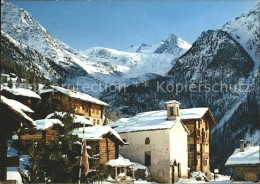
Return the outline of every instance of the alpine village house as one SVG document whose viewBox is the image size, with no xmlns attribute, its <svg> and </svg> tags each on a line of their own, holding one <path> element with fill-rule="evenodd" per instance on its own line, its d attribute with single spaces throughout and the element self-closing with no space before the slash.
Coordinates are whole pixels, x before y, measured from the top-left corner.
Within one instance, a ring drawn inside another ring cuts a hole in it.
<svg viewBox="0 0 260 184">
<path fill-rule="evenodd" d="M 215 120 L 209 108 L 190 108 L 188 109 L 181 109 L 180 112 L 181 116 L 181 120 L 189 130 L 188 141 L 188 168 L 189 166 L 191 172 L 196 171 L 200 171 L 204 173 L 209 177 L 210 177 L 210 141 L 211 137 L 210 131 L 211 133 L 211 127 L 216 125 Z"/>
<path fill-rule="evenodd" d="M 74 91 L 74 88 L 71 90 L 63 88 L 58 86 L 51 85 L 39 91 L 39 93 L 42 99 L 42 104 L 46 104 L 43 106 L 44 110 L 43 118 L 47 115 L 55 111 L 69 112 L 67 111 L 69 111 L 79 115 L 81 115 L 93 122 L 94 126 L 97 125 L 103 125 L 103 108 L 108 105 L 108 104 L 91 96 L 87 94 Z"/>
<path fill-rule="evenodd" d="M 227 167 L 233 168 L 233 171 L 231 175 L 231 179 L 235 181 L 251 181 L 256 182 L 260 180 L 260 159 L 259 146 L 252 146 L 250 145 L 250 141 L 247 141 L 246 145 L 248 146 L 244 147 L 244 140 L 240 140 L 240 148 L 235 149 L 234 153 L 229 157 L 225 165 Z"/>
<path fill-rule="evenodd" d="M 31 128 L 35 127 L 35 122 L 28 116 L 28 112 L 30 115 L 33 111 L 27 106 L 15 100 L 9 99 L 4 96 L 1 95 L 1 131 L 0 133 L 1 137 L 0 154 L 1 158 L 0 169 L 0 180 L 5 182 L 6 180 L 7 182 L 7 167 L 15 167 L 19 166 L 19 157 L 17 156 L 13 157 L 7 156 L 8 148 L 8 140 L 12 139 L 12 136 L 20 130 L 20 129 L 25 128 Z"/>
<path fill-rule="evenodd" d="M 82 125 L 84 124 L 86 128 L 84 136 L 86 139 L 88 147 L 88 152 L 91 157 L 90 166 L 97 162 L 103 166 L 104 171 L 109 173 L 117 179 L 119 177 L 117 172 L 132 173 L 134 178 L 134 162 L 129 162 L 127 166 L 118 165 L 114 165 L 117 161 L 120 162 L 119 153 L 125 158 L 138 163 L 145 165 L 149 170 L 151 178 L 159 182 L 174 183 L 180 178 L 187 178 L 189 175 L 189 171 L 201 171 L 208 174 L 210 171 L 209 161 L 210 157 L 210 128 L 215 125 L 215 121 L 209 109 L 210 108 L 202 108 L 180 109 L 180 103 L 172 96 L 170 101 L 166 102 L 166 106 L 167 110 L 163 110 L 140 113 L 131 118 L 122 118 L 115 122 L 109 126 L 103 126 L 103 108 L 108 104 L 86 94 L 67 89 L 57 86 L 50 85 L 38 91 L 39 95 L 32 91 L 24 89 L 8 89 L 2 90 L 1 107 L 2 113 L 6 113 L 1 117 L 8 117 L 14 114 L 11 120 L 15 128 L 10 131 L 14 132 L 18 132 L 18 141 L 22 144 L 29 145 L 35 142 L 40 141 L 47 145 L 51 144 L 50 141 L 54 139 L 57 134 L 51 127 L 56 123 L 61 124 L 62 122 L 54 117 L 57 115 L 62 116 L 67 112 L 71 112 L 75 114 L 74 121 L 82 124 L 81 128 L 75 129 L 74 134 L 78 135 L 80 141 L 83 135 Z M 11 165 L 3 165 L 1 172 L 6 174 L 6 167 Z M 11 133 L 6 134 L 1 132 L 2 135 L 6 135 L 5 140 L 10 139 Z M 1 153 L 5 161 L 7 151 Z M 5 125 L 10 121 L 4 118 Z M 113 164 L 105 164 L 112 161 Z M 13 107 L 14 102 L 17 107 Z M 3 96 L 7 96 L 11 99 L 9 99 Z M 40 107 L 41 113 L 38 112 Z M 23 104 L 27 104 L 30 108 Z"/>
</svg>

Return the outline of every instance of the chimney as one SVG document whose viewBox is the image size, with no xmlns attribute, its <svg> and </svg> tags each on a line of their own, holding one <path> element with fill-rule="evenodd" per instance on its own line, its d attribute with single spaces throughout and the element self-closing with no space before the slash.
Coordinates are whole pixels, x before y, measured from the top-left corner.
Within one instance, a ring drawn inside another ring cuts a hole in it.
<svg viewBox="0 0 260 184">
<path fill-rule="evenodd" d="M 250 141 L 247 141 L 247 148 L 251 147 L 250 146 Z"/>
<path fill-rule="evenodd" d="M 242 138 L 240 141 L 240 152 L 244 152 L 244 140 Z"/>
</svg>

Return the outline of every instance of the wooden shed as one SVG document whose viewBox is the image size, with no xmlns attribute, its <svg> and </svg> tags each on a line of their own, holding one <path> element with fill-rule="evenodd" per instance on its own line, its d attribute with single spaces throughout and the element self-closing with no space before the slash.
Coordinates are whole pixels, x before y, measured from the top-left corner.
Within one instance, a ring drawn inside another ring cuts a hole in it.
<svg viewBox="0 0 260 184">
<path fill-rule="evenodd" d="M 12 135 L 16 134 L 20 129 L 27 128 L 31 128 L 35 127 L 35 123 L 34 122 L 24 111 L 32 111 L 26 106 L 17 101 L 13 100 L 11 100 L 3 96 L 1 96 L 1 117 L 0 115 L 1 121 L 1 144 L 0 153 L 1 159 L 0 172 L 0 180 L 2 181 L 6 181 L 7 179 L 7 167 L 14 167 L 19 165 L 19 157 L 14 158 L 12 157 L 7 157 L 8 144 L 8 140 L 12 138 Z"/>
<path fill-rule="evenodd" d="M 113 159 L 117 159 L 119 155 L 119 146 L 122 146 L 126 144 L 121 138 L 119 134 L 114 130 L 108 126 L 96 126 L 92 127 L 86 127 L 85 130 L 84 138 L 85 138 L 90 149 L 88 152 L 90 156 L 97 159 L 99 164 L 104 165 L 110 160 Z M 73 134 L 78 135 L 79 139 L 81 140 L 83 136 L 83 128 L 79 128 L 79 129 L 74 130 Z"/>
<path fill-rule="evenodd" d="M 30 145 L 35 142 L 41 142 L 47 145 L 49 145 L 51 140 L 54 140 L 58 133 L 57 131 L 53 130 L 53 125 L 57 123 L 62 125 L 62 123 L 59 119 L 55 119 L 56 115 L 62 117 L 67 114 L 64 112 L 57 112 L 47 115 L 46 119 L 36 120 L 35 119 L 36 127 L 32 129 L 23 130 L 18 134 L 19 138 L 18 140 L 21 147 L 22 148 L 26 149 L 27 145 Z M 93 126 L 93 123 L 91 122 L 83 116 L 70 114 L 73 118 L 75 123 L 79 123 L 82 127 L 84 123 L 86 127 L 91 126 Z"/>
<path fill-rule="evenodd" d="M 247 145 L 244 149 L 244 140 L 240 140 L 240 148 L 235 149 L 234 153 L 229 157 L 225 165 L 227 167 L 231 167 L 233 170 L 231 177 L 232 180 L 237 181 L 244 181 L 259 182 L 260 180 L 260 158 L 259 154 L 260 150 L 259 146 L 252 146 L 250 145 L 250 141 L 247 141 Z"/>
<path fill-rule="evenodd" d="M 31 145 L 35 142 L 41 142 L 45 144 L 46 145 L 50 145 L 50 141 L 54 140 L 56 138 L 54 137 L 58 135 L 58 132 L 52 129 L 53 125 L 56 124 L 62 124 L 62 122 L 58 119 L 44 119 L 40 120 L 35 120 L 36 127 L 31 129 L 27 129 L 22 131 L 18 133 L 18 140 L 21 149 L 26 149 L 27 145 Z"/>
</svg>

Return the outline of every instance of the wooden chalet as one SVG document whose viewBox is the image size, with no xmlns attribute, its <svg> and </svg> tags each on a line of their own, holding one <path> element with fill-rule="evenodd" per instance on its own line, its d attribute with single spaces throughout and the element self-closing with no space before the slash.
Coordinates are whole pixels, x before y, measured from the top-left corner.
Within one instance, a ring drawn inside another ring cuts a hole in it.
<svg viewBox="0 0 260 184">
<path fill-rule="evenodd" d="M 35 120 L 36 126 L 35 128 L 21 131 L 18 135 L 18 139 L 20 146 L 26 148 L 27 145 L 30 145 L 35 142 L 40 142 L 45 144 L 46 145 L 50 145 L 51 140 L 54 140 L 56 135 L 58 135 L 57 131 L 53 130 L 53 125 L 56 124 L 62 124 L 62 123 L 59 119 L 55 119 L 55 115 L 61 116 L 61 117 L 65 115 L 67 113 L 61 112 L 50 113 L 45 119 L 37 120 Z M 91 122 L 83 116 L 78 115 L 74 115 L 73 118 L 74 118 L 74 122 L 77 123 L 82 124 L 79 126 L 83 126 L 84 123 L 86 127 L 90 126 L 93 126 L 93 123 Z"/>
<path fill-rule="evenodd" d="M 26 110 L 28 113 L 28 111 L 33 112 L 30 108 L 19 102 L 14 100 L 9 99 L 3 96 L 1 96 L 1 117 L 0 115 L 1 121 L 1 146 L 0 150 L 1 156 L 0 174 L 1 180 L 2 181 L 6 182 L 7 178 L 7 167 L 15 167 L 19 166 L 19 157 L 7 157 L 8 145 L 8 141 L 10 138 L 11 140 L 13 135 L 17 133 L 20 129 L 25 128 L 31 128 L 35 127 L 35 122 L 26 114 Z"/>
<path fill-rule="evenodd" d="M 185 124 L 189 131 L 188 140 L 188 168 L 189 166 L 191 172 L 196 171 L 200 171 L 206 173 L 210 173 L 210 147 L 211 131 L 211 127 L 216 125 L 215 120 L 209 108 L 190 108 L 188 109 L 181 109 L 180 112 L 181 117 L 181 121 Z M 210 174 L 208 174 L 208 177 L 210 177 Z"/>
<path fill-rule="evenodd" d="M 95 125 L 103 125 L 103 108 L 108 105 L 108 104 L 91 96 L 87 94 L 78 92 L 60 87 L 51 85 L 51 86 L 46 87 L 42 90 L 38 91 L 42 99 L 42 103 L 44 107 L 43 107 L 45 114 L 43 114 L 44 117 L 48 114 L 54 111 L 58 111 L 67 112 L 69 111 L 79 115 L 82 115 L 89 119 Z"/>
<path fill-rule="evenodd" d="M 260 180 L 260 156 L 259 154 L 260 150 L 259 146 L 252 146 L 250 145 L 250 141 L 247 141 L 247 145 L 244 149 L 244 140 L 240 140 L 240 148 L 235 149 L 234 153 L 229 157 L 225 165 L 227 167 L 229 167 L 233 169 L 233 171 L 231 175 L 231 180 L 238 181 L 244 181 L 259 182 Z"/>
<path fill-rule="evenodd" d="M 125 145 L 126 144 L 121 138 L 119 134 L 114 130 L 108 126 L 94 126 L 92 127 L 86 127 L 84 137 L 86 140 L 88 148 L 88 153 L 90 156 L 90 169 L 96 163 L 101 164 L 99 165 L 105 166 L 105 165 L 109 160 L 116 159 L 119 157 L 119 146 Z M 79 128 L 79 129 L 74 130 L 73 134 L 78 135 L 79 139 L 79 141 L 81 141 L 83 136 L 83 128 Z M 106 167 L 103 168 L 106 169 Z"/>
<path fill-rule="evenodd" d="M 26 145 L 31 145 L 36 142 L 40 142 L 45 144 L 46 145 L 50 145 L 50 141 L 55 139 L 55 135 L 56 137 L 58 135 L 57 131 L 53 130 L 52 128 L 54 124 L 62 124 L 62 122 L 60 120 L 56 119 L 43 119 L 41 120 L 35 120 L 36 127 L 29 129 L 24 130 L 18 133 L 18 142 L 20 146 L 21 150 L 24 147 L 28 146 Z"/>
<path fill-rule="evenodd" d="M 37 105 L 40 103 L 41 97 L 36 93 L 35 92 L 28 89 L 18 88 L 11 88 L 5 87 L 1 89 L 1 94 L 6 97 L 10 99 L 13 99 L 27 106 L 35 111 L 37 109 Z"/>
</svg>

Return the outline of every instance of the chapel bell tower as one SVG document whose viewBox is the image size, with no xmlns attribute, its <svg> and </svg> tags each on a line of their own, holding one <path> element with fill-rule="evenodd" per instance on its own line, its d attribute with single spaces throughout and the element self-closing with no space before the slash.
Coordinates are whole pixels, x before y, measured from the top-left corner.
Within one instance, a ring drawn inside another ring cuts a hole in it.
<svg viewBox="0 0 260 184">
<path fill-rule="evenodd" d="M 167 120 L 180 120 L 180 113 L 179 108 L 181 104 L 177 101 L 176 100 L 175 95 L 174 97 L 173 92 L 170 98 L 170 101 L 166 102 L 167 112 Z"/>
</svg>

